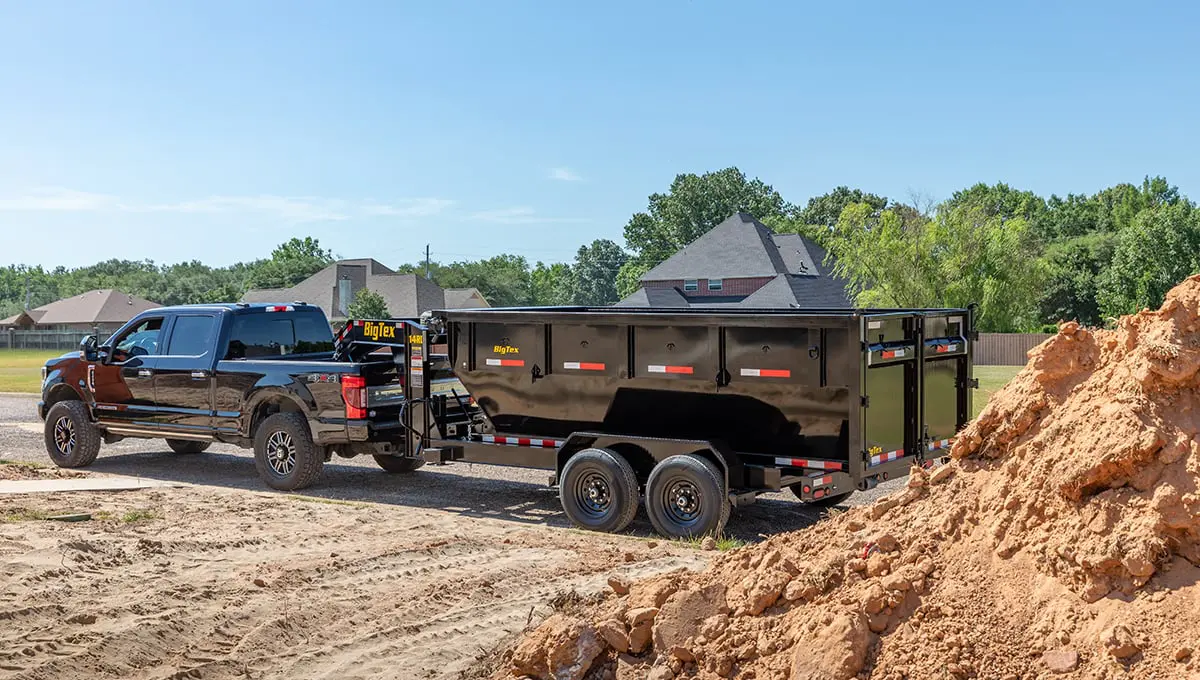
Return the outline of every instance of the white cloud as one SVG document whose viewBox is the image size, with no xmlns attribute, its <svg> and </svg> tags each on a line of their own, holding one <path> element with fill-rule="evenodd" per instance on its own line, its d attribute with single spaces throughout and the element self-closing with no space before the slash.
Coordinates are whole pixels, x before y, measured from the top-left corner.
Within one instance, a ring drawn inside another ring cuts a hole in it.
<svg viewBox="0 0 1200 680">
<path fill-rule="evenodd" d="M 9 197 L 0 196 L 0 212 L 9 211 L 41 212 L 46 211 L 147 213 L 154 212 L 197 214 L 260 214 L 293 223 L 348 220 L 358 216 L 425 217 L 439 214 L 454 203 L 450 200 L 433 198 L 402 199 L 394 202 L 368 201 L 354 201 L 316 197 L 291 197 L 271 195 L 245 196 L 215 196 L 171 203 L 145 204 L 124 201 L 115 196 L 55 188 L 44 188 Z"/>
<path fill-rule="evenodd" d="M 479 211 L 468 216 L 470 220 L 504 224 L 568 223 L 576 223 L 586 221 L 579 218 L 563 218 L 538 216 L 534 208 L 525 206 L 517 207 Z"/>
<path fill-rule="evenodd" d="M 583 178 L 574 172 L 570 168 L 564 167 L 555 167 L 550 170 L 549 178 L 554 180 L 571 182 L 578 181 L 582 181 Z"/>
<path fill-rule="evenodd" d="M 120 209 L 121 205 L 118 199 L 113 196 L 55 188 L 41 188 L 20 195 L 0 198 L 0 211 L 94 211 Z"/>
<path fill-rule="evenodd" d="M 453 205 L 455 201 L 444 199 L 425 198 L 421 199 L 406 199 L 390 204 L 372 203 L 362 206 L 363 214 L 377 216 L 416 217 L 425 217 L 439 214 Z"/>
</svg>

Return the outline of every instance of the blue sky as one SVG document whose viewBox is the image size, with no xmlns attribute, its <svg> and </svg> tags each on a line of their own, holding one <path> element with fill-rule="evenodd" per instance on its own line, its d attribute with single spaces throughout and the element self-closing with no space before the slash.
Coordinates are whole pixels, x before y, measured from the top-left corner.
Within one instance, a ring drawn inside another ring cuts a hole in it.
<svg viewBox="0 0 1200 680">
<path fill-rule="evenodd" d="M 842 183 L 904 200 L 914 191 L 940 200 L 970 183 L 1003 181 L 1042 193 L 1084 192 L 1158 173 L 1200 199 L 1198 5 L 1091 2 L 804 3 L 665 0 L 653 2 L 149 2 L 0 2 L 0 262 L 76 266 L 111 257 L 169 262 L 197 259 L 216 265 L 261 257 L 292 235 L 313 235 L 344 257 L 374 257 L 388 264 L 418 260 L 429 242 L 435 259 L 454 260 L 510 252 L 548 261 L 569 260 L 580 244 L 602 236 L 619 241 L 625 221 L 678 174 L 738 166 L 798 203 Z"/>
</svg>

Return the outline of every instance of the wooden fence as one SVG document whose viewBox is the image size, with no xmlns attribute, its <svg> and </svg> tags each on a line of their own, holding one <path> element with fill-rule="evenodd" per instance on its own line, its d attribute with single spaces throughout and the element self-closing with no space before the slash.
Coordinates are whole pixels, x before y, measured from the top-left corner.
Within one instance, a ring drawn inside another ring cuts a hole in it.
<svg viewBox="0 0 1200 680">
<path fill-rule="evenodd" d="M 1017 333 L 981 333 L 974 347 L 974 361 L 975 365 L 1024 366 L 1027 362 L 1027 352 L 1052 336 L 1052 334 L 1032 333 L 1023 334 Z"/>
</svg>

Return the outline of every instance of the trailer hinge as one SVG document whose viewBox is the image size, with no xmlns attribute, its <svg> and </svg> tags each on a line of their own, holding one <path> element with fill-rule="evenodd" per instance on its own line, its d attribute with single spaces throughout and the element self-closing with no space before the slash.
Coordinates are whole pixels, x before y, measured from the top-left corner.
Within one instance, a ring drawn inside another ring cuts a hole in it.
<svg viewBox="0 0 1200 680">
<path fill-rule="evenodd" d="M 870 397 L 865 395 L 861 397 L 861 404 L 863 408 L 868 408 L 870 405 Z"/>
<path fill-rule="evenodd" d="M 973 389 L 979 389 L 979 380 L 976 378 L 971 378 L 960 384 L 960 387 L 965 387 Z"/>
</svg>

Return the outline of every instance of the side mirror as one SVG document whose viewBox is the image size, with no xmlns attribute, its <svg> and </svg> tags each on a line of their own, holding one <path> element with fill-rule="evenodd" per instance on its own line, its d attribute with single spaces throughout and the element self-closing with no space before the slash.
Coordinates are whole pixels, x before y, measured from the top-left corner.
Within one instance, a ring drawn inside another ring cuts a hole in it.
<svg viewBox="0 0 1200 680">
<path fill-rule="evenodd" d="M 82 356 L 88 361 L 95 361 L 97 357 L 97 336 L 93 335 L 88 335 L 81 340 L 79 347 Z"/>
<path fill-rule="evenodd" d="M 108 345 L 97 347 L 97 360 L 103 364 L 108 364 L 111 359 L 112 353 L 112 347 Z"/>
</svg>

